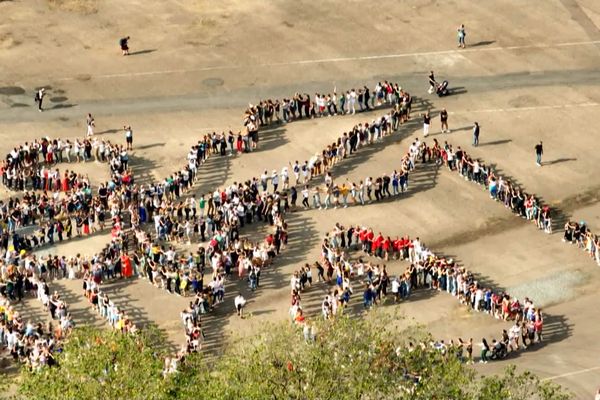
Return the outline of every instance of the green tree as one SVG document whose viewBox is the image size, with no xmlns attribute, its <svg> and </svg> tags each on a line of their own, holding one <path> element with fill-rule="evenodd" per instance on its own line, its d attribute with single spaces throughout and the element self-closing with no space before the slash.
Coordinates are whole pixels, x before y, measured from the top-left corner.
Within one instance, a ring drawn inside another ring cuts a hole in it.
<svg viewBox="0 0 600 400">
<path fill-rule="evenodd" d="M 431 337 L 421 329 L 400 332 L 384 314 L 375 310 L 364 318 L 341 317 L 333 321 L 310 322 L 315 329 L 315 338 L 306 340 L 301 328 L 285 323 L 270 324 L 251 337 L 246 336 L 233 341 L 209 368 L 203 364 L 201 355 L 188 356 L 177 372 L 164 378 L 161 374 L 165 352 L 155 350 L 163 345 L 162 338 L 153 330 L 136 337 L 88 328 L 74 331 L 59 359 L 60 367 L 25 373 L 20 385 L 22 398 L 65 399 L 274 399 L 353 399 L 413 399 L 510 400 L 514 399 L 565 400 L 571 398 L 559 386 L 541 381 L 529 372 L 518 374 L 513 366 L 499 376 L 478 377 L 474 369 L 461 363 L 454 351 L 441 352 L 421 343 L 429 343 Z M 409 348 L 407 342 L 416 343 Z"/>
<path fill-rule="evenodd" d="M 75 330 L 65 344 L 62 352 L 56 355 L 60 367 L 44 368 L 38 371 L 30 371 L 24 369 L 20 382 L 19 393 L 22 398 L 35 399 L 136 399 L 149 398 L 146 394 L 158 395 L 166 391 L 166 384 L 161 375 L 163 363 L 161 346 L 164 342 L 155 330 L 149 329 L 135 337 L 123 335 L 117 332 L 86 327 Z"/>
</svg>

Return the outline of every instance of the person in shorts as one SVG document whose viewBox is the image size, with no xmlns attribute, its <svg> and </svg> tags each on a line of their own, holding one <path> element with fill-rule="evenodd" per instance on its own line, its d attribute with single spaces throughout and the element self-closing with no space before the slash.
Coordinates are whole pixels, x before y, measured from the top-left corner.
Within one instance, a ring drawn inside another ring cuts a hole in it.
<svg viewBox="0 0 600 400">
<path fill-rule="evenodd" d="M 132 130 L 131 126 L 124 126 L 123 128 L 125 132 L 126 144 L 127 151 L 128 150 L 132 150 L 133 136 Z"/>
<path fill-rule="evenodd" d="M 448 128 L 448 113 L 446 109 L 444 107 L 440 113 L 441 125 L 441 132 L 444 133 L 450 133 L 450 131 Z"/>
</svg>

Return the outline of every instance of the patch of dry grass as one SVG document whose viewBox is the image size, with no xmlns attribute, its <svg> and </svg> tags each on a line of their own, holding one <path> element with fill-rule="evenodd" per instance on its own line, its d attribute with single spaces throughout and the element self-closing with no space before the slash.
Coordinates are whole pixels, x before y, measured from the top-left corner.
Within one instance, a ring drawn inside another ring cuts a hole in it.
<svg viewBox="0 0 600 400">
<path fill-rule="evenodd" d="M 98 12 L 98 0 L 47 0 L 50 9 L 76 13 L 87 14 L 92 14 Z"/>
<path fill-rule="evenodd" d="M 15 39 L 11 32 L 0 32 L 0 49 L 10 49 L 17 46 L 22 43 L 20 41 Z"/>
</svg>

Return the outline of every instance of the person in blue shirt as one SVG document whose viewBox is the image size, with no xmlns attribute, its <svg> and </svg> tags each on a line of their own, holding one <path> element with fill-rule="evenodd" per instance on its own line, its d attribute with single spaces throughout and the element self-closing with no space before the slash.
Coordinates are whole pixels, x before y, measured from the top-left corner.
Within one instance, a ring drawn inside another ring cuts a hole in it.
<svg viewBox="0 0 600 400">
<path fill-rule="evenodd" d="M 365 288 L 363 296 L 364 304 L 364 308 L 368 310 L 371 306 L 373 301 L 373 293 L 371 289 L 368 284 L 364 286 L 366 287 Z"/>
</svg>

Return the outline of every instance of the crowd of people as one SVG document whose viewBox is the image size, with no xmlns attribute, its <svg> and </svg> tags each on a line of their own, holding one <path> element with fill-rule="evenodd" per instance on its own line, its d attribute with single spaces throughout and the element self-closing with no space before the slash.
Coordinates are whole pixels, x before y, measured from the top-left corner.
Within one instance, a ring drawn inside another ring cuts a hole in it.
<svg viewBox="0 0 600 400">
<path fill-rule="evenodd" d="M 61 329 L 53 323 L 43 324 L 25 320 L 19 312 L 15 310 L 9 299 L 3 295 L 0 295 L 0 345 L 3 350 L 5 349 L 15 361 L 23 363 L 31 370 L 36 370 L 45 365 L 50 366 L 56 365 L 56 361 L 54 357 L 54 352 L 60 348 L 62 334 Z"/>
<path fill-rule="evenodd" d="M 181 169 L 162 181 L 146 185 L 137 185 L 128 164 L 129 139 L 126 148 L 90 137 L 75 142 L 44 139 L 15 148 L 7 157 L 2 168 L 3 182 L 9 189 L 26 191 L 23 197 L 0 204 L 2 247 L 18 253 L 71 237 L 74 225 L 78 236 L 103 229 L 106 220 L 120 220 L 125 212 L 129 213 L 136 243 L 132 256 L 120 231 L 107 248 L 93 257 L 51 258 L 37 263 L 37 275 L 81 277 L 84 283 L 84 294 L 94 309 L 116 329 L 124 333 L 135 333 L 137 328 L 124 309 L 118 307 L 101 289 L 101 282 L 119 276 L 141 275 L 156 286 L 183 296 L 193 294 L 194 298 L 181 314 L 185 326 L 186 344 L 178 354 L 166 361 L 166 371 L 176 370 L 175 366 L 189 352 L 199 350 L 203 331 L 201 316 L 223 300 L 225 279 L 235 273 L 254 290 L 259 286 L 261 269 L 267 266 L 287 240 L 287 228 L 282 215 L 301 198 L 304 207 L 325 208 L 357 204 L 400 194 L 408 188 L 408 177 L 418 161 L 443 164 L 470 180 L 487 187 L 491 195 L 522 216 L 535 221 L 541 229 L 551 232 L 552 223 L 549 209 L 494 173 L 480 161 L 471 157 L 459 147 L 455 150 L 447 142 L 442 147 L 435 138 L 432 146 L 415 139 L 394 172 L 363 181 L 334 184 L 330 168 L 364 146 L 371 145 L 395 131 L 410 118 L 413 98 L 398 85 L 387 82 L 376 84 L 372 92 L 366 87 L 340 94 L 299 94 L 280 100 L 264 100 L 246 110 L 244 117 L 245 131 L 206 135 L 191 148 Z M 437 257 L 423 246 L 418 239 L 385 237 L 360 227 L 351 228 L 346 232 L 339 226 L 323 243 L 323 261 L 315 263 L 319 280 L 335 281 L 335 287 L 322 303 L 322 315 L 330 319 L 346 307 L 354 291 L 350 280 L 356 276 L 364 280 L 363 305 L 368 310 L 390 292 L 395 302 L 409 297 L 412 290 L 425 287 L 450 293 L 474 310 L 486 312 L 498 318 L 514 321 L 529 332 L 531 325 L 541 338 L 542 314 L 527 298 L 523 304 L 504 293 L 496 293 L 478 283 L 471 273 L 450 260 Z M 184 198 L 198 175 L 198 169 L 213 153 L 222 156 L 252 151 L 257 148 L 259 127 L 278 122 L 367 111 L 387 104 L 392 108 L 382 116 L 357 125 L 303 163 L 296 161 L 269 174 L 267 169 L 260 176 L 216 190 L 197 199 L 193 194 Z M 93 194 L 88 178 L 68 171 L 63 174 L 55 167 L 58 162 L 88 160 L 110 163 L 112 178 Z M 385 265 L 346 259 L 344 248 L 361 246 L 366 253 L 383 259 L 404 258 L 410 260 L 411 266 L 397 277 L 390 277 Z M 312 284 L 311 266 L 307 264 L 292 277 L 292 319 L 298 324 L 306 321 L 300 302 L 300 292 Z M 274 230 L 263 242 L 255 243 L 239 237 L 239 229 L 257 220 L 268 222 Z M 208 241 L 208 245 L 186 255 L 176 251 L 174 244 L 161 245 L 160 240 L 181 243 Z M 16 228 L 38 224 L 35 234 L 23 236 L 16 233 Z M 324 176 L 324 189 L 317 185 L 310 189 L 309 184 L 316 176 Z M 314 328 L 305 323 L 305 338 L 315 338 Z M 154 223 L 154 235 L 141 229 L 143 223 Z M 206 264 L 213 270 L 209 282 L 204 284 Z M 239 314 L 245 301 L 235 299 Z M 589 237 L 589 230 L 578 237 Z M 15 296 L 14 288 L 6 292 Z M 39 194 L 28 189 L 45 191 Z"/>
<path fill-rule="evenodd" d="M 338 224 L 327 234 L 322 243 L 322 258 L 312 266 L 306 264 L 292 274 L 291 282 L 291 301 L 290 316 L 295 323 L 304 325 L 307 320 L 301 305 L 301 292 L 312 285 L 312 267 L 318 271 L 317 281 L 324 281 L 333 285 L 323 300 L 321 307 L 322 316 L 326 319 L 334 318 L 336 314 L 343 312 L 355 292 L 362 293 L 363 308 L 367 310 L 380 303 L 389 295 L 395 303 L 409 299 L 413 290 L 426 289 L 447 292 L 472 311 L 484 312 L 500 320 L 514 322 L 510 330 L 504 330 L 499 340 L 493 339 L 490 346 L 484 338 L 482 344 L 481 362 L 486 362 L 490 357 L 503 358 L 508 352 L 526 348 L 542 340 L 543 313 L 528 297 L 520 301 L 505 292 L 497 292 L 478 281 L 472 273 L 452 259 L 437 256 L 418 238 L 386 236 L 369 228 L 356 225 L 345 227 Z M 454 354 L 462 354 L 467 348 L 471 362 L 473 342 L 460 339 L 446 344 L 442 341 L 434 342 L 435 346 L 444 352 L 451 349 Z M 385 262 L 391 260 L 405 260 L 410 263 L 406 270 L 396 276 L 390 276 Z M 375 262 L 367 261 L 362 257 L 352 261 L 348 252 L 361 249 L 365 256 L 376 258 Z M 362 286 L 362 290 L 356 290 L 351 286 L 354 279 L 357 285 Z"/>
<path fill-rule="evenodd" d="M 245 123 L 252 122 L 246 129 L 256 140 L 247 141 L 230 133 L 206 135 L 187 153 L 187 163 L 181 169 L 162 181 L 147 185 L 137 185 L 128 162 L 127 149 L 131 149 L 131 127 L 125 126 L 127 148 L 89 135 L 83 140 L 42 139 L 20 145 L 8 154 L 2 168 L 3 182 L 8 188 L 26 191 L 22 198 L 12 198 L 0 204 L 0 220 L 6 224 L 1 226 L 3 247 L 8 250 L 11 239 L 15 248 L 28 250 L 74 237 L 73 226 L 78 236 L 104 229 L 105 221 L 116 216 L 123 218 L 122 213 L 141 207 L 141 219 L 150 207 L 177 208 L 177 213 L 190 212 L 189 202 L 194 202 L 195 198 L 178 201 L 190 189 L 197 175 L 198 169 L 211 154 L 226 154 L 227 142 L 233 154 L 235 141 L 238 149 L 251 151 L 257 144 L 258 127 L 269 123 L 287 108 L 275 109 L 270 113 L 261 101 L 258 106 L 247 109 Z M 302 165 L 295 161 L 293 168 L 297 184 L 306 183 L 312 176 L 321 174 L 337 162 L 364 145 L 380 139 L 409 117 L 413 99 L 397 85 L 386 82 L 376 86 L 374 97 L 351 90 L 348 96 L 341 96 L 339 110 L 350 110 L 351 104 L 357 104 L 360 109 L 369 109 L 382 104 L 394 105 L 392 112 L 375 119 L 370 123 L 360 124 Z M 355 201 L 364 203 L 364 197 L 359 194 L 366 190 L 367 198 L 371 198 L 371 192 L 382 197 L 387 194 L 383 187 L 391 185 L 395 192 L 407 188 L 408 172 L 401 170 L 388 177 L 368 178 L 361 184 L 328 185 L 322 191 L 325 198 L 339 199 L 347 206 L 347 191 Z M 87 177 L 68 170 L 61 173 L 56 163 L 93 159 L 110 163 L 113 174 L 110 180 L 94 191 Z M 300 190 L 304 194 L 308 190 L 289 186 L 289 173 L 286 165 L 279 176 L 276 170 L 270 177 L 276 193 L 278 180 L 282 180 L 282 197 L 290 196 L 295 205 Z M 303 118 L 300 104 L 310 103 L 310 96 L 297 95 L 285 120 Z M 177 239 L 187 236 L 196 227 L 194 223 L 177 226 Z M 200 201 L 200 206 L 205 203 L 218 205 L 220 192 L 216 191 Z M 312 194 L 313 204 L 320 204 L 321 190 L 317 187 Z M 35 225 L 31 234 L 16 234 L 17 229 Z M 94 118 L 88 115 L 88 126 L 94 127 Z M 266 180 L 261 176 L 261 184 L 266 191 Z M 159 203 L 164 193 L 166 198 L 164 204 Z"/>
<path fill-rule="evenodd" d="M 414 159 L 423 163 L 435 162 L 439 166 L 443 165 L 449 170 L 457 173 L 466 180 L 480 185 L 489 191 L 490 198 L 500 202 L 514 213 L 535 223 L 538 228 L 549 234 L 553 232 L 552 212 L 549 206 L 544 204 L 533 194 L 525 192 L 515 183 L 497 174 L 491 166 L 485 164 L 483 160 L 472 156 L 459 146 L 454 146 L 446 141 L 442 145 L 435 137 L 431 146 L 415 138 L 409 154 L 414 154 Z"/>
<path fill-rule="evenodd" d="M 600 266 L 600 236 L 591 232 L 585 221 L 581 221 L 578 223 L 574 221 L 569 221 L 565 223 L 564 229 L 563 242 L 578 245 L 576 246 L 584 251 Z"/>
<path fill-rule="evenodd" d="M 305 118 L 353 114 L 357 112 L 368 111 L 383 105 L 402 105 L 403 114 L 409 117 L 412 104 L 412 98 L 408 92 L 404 91 L 398 83 L 385 81 L 379 82 L 371 89 L 365 85 L 361 88 L 342 91 L 338 95 L 336 87 L 331 93 L 317 93 L 311 98 L 310 94 L 297 92 L 281 99 L 269 99 L 261 100 L 255 105 L 251 104 L 244 114 L 244 124 L 253 128 L 258 125 L 270 125 L 274 123 L 285 123 Z"/>
<path fill-rule="evenodd" d="M 54 263 L 55 259 L 39 260 L 33 255 L 28 255 L 24 252 L 12 252 L 7 253 L 6 259 L 1 262 L 2 283 L 0 287 L 0 347 L 6 350 L 15 361 L 19 361 L 26 365 L 30 370 L 37 370 L 42 367 L 56 365 L 54 352 L 61 351 L 63 339 L 69 335 L 75 325 L 66 303 L 57 291 L 51 292 L 46 280 L 50 275 L 46 266 Z M 15 310 L 13 303 L 20 300 L 27 295 L 37 298 L 48 312 L 51 321 L 46 324 L 25 321 L 19 312 Z"/>
<path fill-rule="evenodd" d="M 68 192 L 72 189 L 77 187 L 79 182 L 90 181 L 87 177 L 67 169 L 62 172 L 57 168 L 58 164 L 64 163 L 96 161 L 109 164 L 111 175 L 111 180 L 118 184 L 132 179 L 132 172 L 128 169 L 129 155 L 125 146 L 115 144 L 108 140 L 86 137 L 87 138 L 73 140 L 57 138 L 53 139 L 46 137 L 22 144 L 14 148 L 5 158 L 0 169 L 3 185 L 8 189 L 17 191 L 36 190 L 55 192 Z"/>
</svg>

